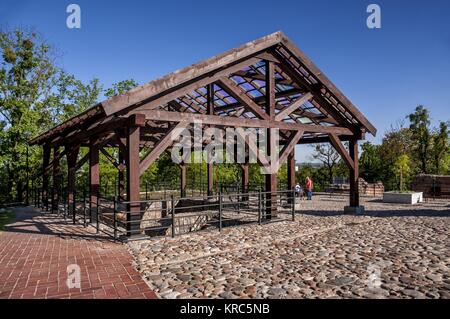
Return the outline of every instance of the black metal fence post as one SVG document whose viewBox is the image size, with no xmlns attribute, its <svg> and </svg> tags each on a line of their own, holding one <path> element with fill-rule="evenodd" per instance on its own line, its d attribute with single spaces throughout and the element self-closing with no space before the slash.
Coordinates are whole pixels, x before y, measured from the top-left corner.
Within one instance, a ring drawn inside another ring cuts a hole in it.
<svg viewBox="0 0 450 319">
<path fill-rule="evenodd" d="M 74 225 L 76 222 L 76 192 L 74 188 L 72 195 L 72 221 Z"/>
<path fill-rule="evenodd" d="M 222 192 L 220 192 L 219 197 L 219 231 L 222 231 L 222 218 L 223 202 L 223 196 Z"/>
<path fill-rule="evenodd" d="M 87 226 L 86 219 L 86 212 L 87 208 L 86 201 L 86 189 L 84 189 L 83 194 L 83 204 L 84 202 L 83 207 L 83 226 L 85 227 Z"/>
<path fill-rule="evenodd" d="M 99 231 L 99 195 L 97 192 L 96 205 L 96 232 L 98 235 Z"/>
<path fill-rule="evenodd" d="M 68 201 L 68 198 L 65 196 L 62 198 L 64 198 L 63 202 L 64 212 L 64 220 L 66 223 L 67 217 Z"/>
<path fill-rule="evenodd" d="M 295 221 L 295 202 L 296 204 L 295 190 L 292 190 L 292 195 L 291 193 L 292 199 L 292 221 Z"/>
<path fill-rule="evenodd" d="M 171 202 L 172 214 L 171 218 L 172 216 L 172 238 L 176 237 L 175 236 L 175 206 L 174 195 L 171 195 Z"/>
<path fill-rule="evenodd" d="M 114 238 L 117 239 L 117 219 L 116 210 L 117 206 L 116 201 L 116 197 L 114 197 L 113 206 L 113 220 L 114 234 Z"/>
<path fill-rule="evenodd" d="M 261 225 L 262 215 L 262 198 L 261 189 L 259 189 L 258 196 L 258 224 Z"/>
<path fill-rule="evenodd" d="M 54 211 L 55 203 L 55 181 L 53 181 L 53 183 L 51 193 L 51 211 L 50 211 L 53 215 Z"/>
</svg>

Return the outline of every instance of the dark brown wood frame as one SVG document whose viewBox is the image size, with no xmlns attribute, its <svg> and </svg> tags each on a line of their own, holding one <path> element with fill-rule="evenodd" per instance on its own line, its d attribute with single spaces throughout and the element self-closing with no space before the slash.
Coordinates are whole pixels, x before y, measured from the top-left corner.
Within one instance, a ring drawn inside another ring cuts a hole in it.
<svg viewBox="0 0 450 319">
<path fill-rule="evenodd" d="M 91 215 L 95 216 L 99 186 L 99 153 L 103 153 L 118 169 L 119 196 L 129 201 L 129 222 L 139 219 L 139 205 L 131 203 L 140 200 L 139 178 L 152 163 L 164 152 L 170 150 L 178 128 L 192 129 L 193 122 L 201 121 L 204 128 L 211 127 L 233 127 L 264 128 L 268 130 L 267 151 L 269 155 L 279 152 L 281 162 L 288 162 L 288 186 L 291 190 L 295 185 L 295 144 L 330 142 L 336 149 L 350 169 L 350 206 L 359 206 L 358 181 L 358 141 L 364 138 L 366 132 L 376 135 L 376 129 L 363 115 L 299 49 L 282 32 L 277 32 L 148 83 L 98 104 L 80 114 L 31 140 L 30 145 L 43 145 L 43 203 L 48 207 L 49 170 L 53 167 L 54 176 L 59 168 L 59 160 L 63 155 L 67 156 L 68 170 L 68 204 L 73 202 L 76 172 L 84 163 L 89 162 L 90 198 Z M 268 218 L 277 214 L 275 208 L 277 184 L 276 173 L 266 175 L 266 191 L 272 195 L 267 197 L 266 214 Z M 181 163 L 180 168 L 181 179 L 180 196 L 186 196 L 186 163 Z M 248 162 L 242 166 L 242 190 L 248 192 Z M 208 163 L 208 195 L 213 191 L 213 165 Z M 280 132 L 282 150 L 276 149 L 273 136 L 276 129 Z M 116 160 L 103 147 L 117 147 L 119 156 Z M 78 161 L 79 147 L 89 147 L 89 153 Z M 136 232 L 138 224 L 129 223 L 128 236 Z M 54 158 L 50 163 L 51 148 L 55 149 Z M 349 141 L 349 151 L 344 146 L 342 141 Z M 255 145 L 248 151 L 257 151 Z M 142 160 L 139 153 L 146 153 Z M 57 151 L 63 145 L 64 152 Z M 127 175 L 125 188 L 125 170 Z"/>
</svg>

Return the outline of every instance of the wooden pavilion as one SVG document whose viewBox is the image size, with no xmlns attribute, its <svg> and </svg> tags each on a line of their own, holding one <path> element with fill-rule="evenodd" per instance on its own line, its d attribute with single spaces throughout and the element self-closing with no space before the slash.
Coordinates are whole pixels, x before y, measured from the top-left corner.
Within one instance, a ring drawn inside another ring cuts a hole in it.
<svg viewBox="0 0 450 319">
<path fill-rule="evenodd" d="M 47 208 L 49 200 L 49 177 L 58 173 L 61 156 L 66 156 L 68 165 L 67 192 L 69 207 L 74 198 L 76 171 L 85 163 L 89 163 L 89 187 L 91 210 L 95 208 L 99 187 L 99 153 L 105 154 L 118 169 L 119 192 L 127 202 L 140 201 L 140 177 L 157 158 L 171 147 L 175 128 L 191 128 L 193 123 L 200 121 L 204 127 L 224 127 L 263 128 L 268 130 L 267 153 L 279 152 L 279 159 L 288 163 L 288 189 L 295 187 L 294 149 L 296 144 L 330 142 L 340 154 L 350 170 L 350 208 L 357 209 L 359 205 L 358 180 L 358 140 L 364 139 L 366 132 L 376 135 L 376 129 L 352 103 L 331 82 L 300 49 L 295 46 L 283 33 L 277 32 L 170 74 L 97 104 L 78 115 L 44 133 L 30 141 L 30 145 L 43 145 L 43 200 Z M 271 201 L 276 200 L 277 182 L 276 174 L 266 174 L 266 191 L 272 194 Z M 248 164 L 244 163 L 242 167 L 242 190 L 248 189 L 249 175 Z M 181 195 L 185 195 L 186 181 L 186 165 L 180 164 Z M 213 164 L 208 164 L 207 175 L 209 194 L 213 188 Z M 138 205 L 129 204 L 130 219 L 135 220 L 140 218 Z M 279 130 L 281 149 L 276 148 L 273 141 L 274 130 Z M 105 151 L 106 147 L 118 148 L 118 158 L 113 158 Z M 79 158 L 80 147 L 89 147 L 87 156 Z M 343 145 L 342 141 L 348 141 L 349 150 Z M 137 224 L 129 223 L 130 228 Z"/>
</svg>

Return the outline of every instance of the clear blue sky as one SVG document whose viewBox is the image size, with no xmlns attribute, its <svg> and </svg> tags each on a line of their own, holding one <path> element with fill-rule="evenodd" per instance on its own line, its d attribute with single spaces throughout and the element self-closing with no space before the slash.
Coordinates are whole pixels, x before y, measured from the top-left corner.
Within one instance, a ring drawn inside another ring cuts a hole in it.
<svg viewBox="0 0 450 319">
<path fill-rule="evenodd" d="M 0 26 L 13 28 L 18 25 L 35 28 L 62 53 L 59 64 L 82 80 L 87 81 L 97 76 L 105 86 L 123 79 L 132 78 L 142 83 L 267 34 L 280 30 L 287 34 L 373 123 L 379 130 L 377 138 L 367 138 L 378 143 L 389 126 L 402 119 L 419 104 L 429 107 L 434 122 L 450 119 L 450 0 L 423 1 L 401 0 L 381 1 L 377 0 L 303 1 L 296 0 L 274 1 L 172 1 L 79 1 L 17 1 L 3 0 L 0 4 Z M 382 29 L 371 30 L 366 27 L 366 8 L 371 2 L 381 5 Z M 81 5 L 82 28 L 77 30 L 66 28 L 66 8 L 71 2 Z M 300 147 L 297 159 L 303 161 L 307 153 Z"/>
</svg>

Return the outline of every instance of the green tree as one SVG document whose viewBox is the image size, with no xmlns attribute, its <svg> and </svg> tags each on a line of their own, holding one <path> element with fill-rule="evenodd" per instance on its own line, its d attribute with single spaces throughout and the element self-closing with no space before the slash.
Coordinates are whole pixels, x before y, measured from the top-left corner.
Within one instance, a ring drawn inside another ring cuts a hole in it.
<svg viewBox="0 0 450 319">
<path fill-rule="evenodd" d="M 6 187 L 3 182 L 1 192 L 11 199 L 16 194 L 16 199 L 21 200 L 27 174 L 36 175 L 40 167 L 41 151 L 39 147 L 28 147 L 28 141 L 33 137 L 77 113 L 96 101 L 99 91 L 98 80 L 93 80 L 88 86 L 84 86 L 72 76 L 67 74 L 55 65 L 55 50 L 43 38 L 36 33 L 20 29 L 9 31 L 0 31 L 0 48 L 1 52 L 0 69 L 0 125 L 2 129 L 0 133 L 0 169 L 7 180 Z M 27 152 L 29 156 L 29 169 L 27 170 L 26 164 Z"/>
<path fill-rule="evenodd" d="M 56 118 L 56 122 L 60 123 L 69 119 L 77 115 L 97 103 L 101 92 L 103 91 L 98 78 L 93 79 L 86 85 L 81 81 L 76 79 L 74 76 L 62 71 L 61 72 L 57 87 L 59 95 L 57 101 L 60 105 L 55 110 L 59 112 L 58 116 Z"/>
<path fill-rule="evenodd" d="M 393 169 L 394 173 L 395 173 L 399 180 L 399 187 L 400 191 L 404 191 L 404 179 L 408 178 L 410 174 L 410 160 L 408 155 L 404 154 L 398 157 L 394 164 Z"/>
<path fill-rule="evenodd" d="M 375 145 L 370 142 L 366 142 L 361 145 L 362 152 L 360 158 L 360 173 L 362 178 L 369 182 L 374 182 L 382 180 L 382 159 L 380 155 L 380 145 Z"/>
<path fill-rule="evenodd" d="M 433 139 L 432 158 L 431 158 L 433 170 L 435 174 L 442 174 L 446 172 L 445 161 L 446 157 L 448 157 L 450 151 L 449 142 L 449 133 L 450 133 L 449 129 L 448 124 L 444 122 L 440 122 L 439 128 L 433 135 Z"/>
<path fill-rule="evenodd" d="M 133 88 L 138 86 L 138 83 L 133 79 L 125 79 L 127 80 L 120 81 L 116 83 L 113 83 L 111 87 L 106 90 L 105 91 L 104 95 L 109 98 L 113 97 L 114 96 L 120 95 L 128 91 Z"/>
<path fill-rule="evenodd" d="M 328 179 L 328 183 L 331 184 L 333 183 L 334 171 L 336 166 L 341 158 L 339 154 L 332 145 L 328 144 L 318 144 L 311 147 L 315 148 L 314 149 L 314 153 L 312 154 L 312 158 L 319 161 L 323 164 L 326 169 Z"/>
<path fill-rule="evenodd" d="M 415 112 L 407 116 L 410 122 L 410 126 L 409 126 L 412 136 L 413 140 L 415 141 L 413 150 L 415 150 L 413 154 L 420 164 L 419 167 L 420 171 L 425 174 L 429 173 L 429 165 L 431 142 L 430 121 L 429 112 L 424 106 L 420 105 L 416 107 Z"/>
<path fill-rule="evenodd" d="M 379 155 L 381 159 L 381 166 L 379 178 L 383 183 L 387 189 L 392 189 L 397 187 L 397 181 L 395 175 L 392 174 L 392 168 L 400 155 L 407 155 L 411 158 L 411 151 L 413 143 L 410 130 L 407 128 L 400 127 L 398 128 L 393 128 L 386 133 L 379 148 Z M 414 161 L 411 164 L 411 169 L 414 170 Z"/>
</svg>

